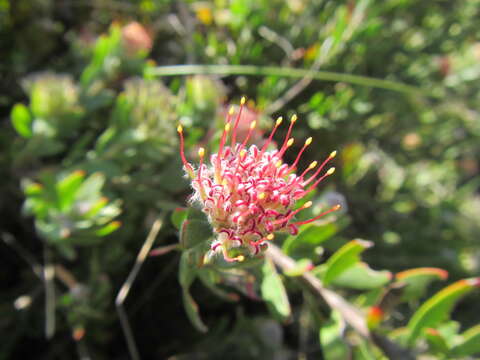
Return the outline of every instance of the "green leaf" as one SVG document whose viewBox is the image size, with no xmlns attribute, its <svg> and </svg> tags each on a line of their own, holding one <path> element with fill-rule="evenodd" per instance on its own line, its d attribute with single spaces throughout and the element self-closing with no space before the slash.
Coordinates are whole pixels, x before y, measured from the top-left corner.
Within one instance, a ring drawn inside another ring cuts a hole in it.
<svg viewBox="0 0 480 360">
<path fill-rule="evenodd" d="M 373 242 L 357 239 L 351 241 L 343 246 L 329 258 L 326 264 L 326 269 L 323 277 L 323 281 L 326 286 L 333 281 L 337 277 L 346 270 L 357 263 L 360 259 L 359 255 L 366 249 L 372 246 Z"/>
<path fill-rule="evenodd" d="M 262 268 L 262 272 L 263 276 L 261 284 L 261 292 L 263 300 L 266 302 L 273 316 L 274 316 L 281 321 L 284 321 L 290 317 L 291 313 L 291 309 L 286 290 L 284 286 L 281 278 L 277 272 L 274 265 L 270 259 L 265 259 Z"/>
<path fill-rule="evenodd" d="M 13 108 L 11 114 L 11 118 L 12 124 L 18 134 L 25 138 L 30 138 L 32 135 L 32 118 L 30 113 L 28 109 L 25 105 L 21 104 L 16 104 Z"/>
<path fill-rule="evenodd" d="M 193 251 L 191 250 L 187 250 L 182 252 L 180 259 L 179 270 L 179 282 L 183 289 L 187 289 L 191 286 L 197 275 L 197 268 L 194 262 Z"/>
<path fill-rule="evenodd" d="M 312 270 L 313 265 L 310 259 L 301 259 L 300 260 L 296 262 L 295 267 L 284 272 L 285 275 L 291 277 L 297 277 L 302 275 L 306 272 Z"/>
<path fill-rule="evenodd" d="M 448 272 L 442 269 L 425 267 L 426 268 L 415 268 L 400 272 L 396 274 L 396 280 L 406 284 L 404 291 L 403 300 L 408 301 L 415 300 L 419 298 L 425 294 L 427 287 L 432 281 L 440 279 L 441 280 L 446 280 L 448 277 Z"/>
<path fill-rule="evenodd" d="M 369 290 L 384 286 L 392 279 L 392 273 L 386 270 L 380 271 L 372 270 L 366 263 L 360 262 L 348 268 L 335 278 L 332 282 L 333 285 L 345 287 L 360 290 Z"/>
<path fill-rule="evenodd" d="M 313 250 L 322 243 L 330 238 L 338 232 L 338 224 L 333 223 L 322 226 L 312 224 L 308 225 L 296 236 L 289 236 L 285 241 L 281 249 L 288 255 L 296 254 L 305 257 L 314 253 Z"/>
<path fill-rule="evenodd" d="M 187 218 L 189 212 L 187 208 L 176 207 L 171 216 L 171 220 L 173 225 L 179 230 L 180 229 L 182 224 Z"/>
<path fill-rule="evenodd" d="M 344 359 L 348 358 L 349 348 L 347 344 L 342 337 L 342 333 L 344 326 L 341 314 L 337 310 L 332 310 L 330 320 L 321 327 L 319 331 L 320 344 L 325 354 L 328 354 L 328 359 Z"/>
<path fill-rule="evenodd" d="M 465 331 L 461 336 L 463 339 L 463 341 L 452 348 L 452 355 L 457 356 L 470 356 L 477 353 L 480 353 L 480 325 L 477 325 Z"/>
<path fill-rule="evenodd" d="M 73 204 L 78 190 L 82 184 L 85 176 L 85 172 L 80 170 L 73 172 L 64 178 L 56 184 L 57 191 L 58 195 L 59 205 L 59 210 L 64 211 L 70 209 Z"/>
<path fill-rule="evenodd" d="M 449 347 L 445 339 L 440 332 L 435 329 L 431 328 L 427 328 L 426 331 L 426 339 L 432 352 L 438 354 L 448 354 L 449 350 Z"/>
<path fill-rule="evenodd" d="M 197 245 L 205 242 L 209 240 L 212 236 L 212 231 L 211 226 L 206 220 L 204 215 L 203 220 L 195 218 L 195 215 L 189 211 L 189 215 L 187 219 L 183 221 L 180 230 L 180 242 L 183 247 L 187 249 L 191 248 Z"/>
<path fill-rule="evenodd" d="M 463 296 L 480 286 L 480 278 L 472 278 L 458 281 L 443 289 L 429 299 L 414 313 L 407 326 L 410 331 L 408 342 L 412 346 L 422 332 L 427 327 L 433 327 L 446 318 L 447 318 L 457 300 L 458 300 Z"/>
<path fill-rule="evenodd" d="M 198 306 L 188 291 L 184 289 L 182 293 L 183 295 L 183 301 L 186 312 L 189 319 L 196 329 L 203 333 L 208 332 L 208 327 L 205 325 L 200 316 Z"/>
<path fill-rule="evenodd" d="M 118 229 L 121 225 L 121 222 L 117 221 L 113 221 L 108 224 L 102 227 L 94 233 L 98 236 L 102 237 L 107 235 L 113 232 Z"/>
</svg>

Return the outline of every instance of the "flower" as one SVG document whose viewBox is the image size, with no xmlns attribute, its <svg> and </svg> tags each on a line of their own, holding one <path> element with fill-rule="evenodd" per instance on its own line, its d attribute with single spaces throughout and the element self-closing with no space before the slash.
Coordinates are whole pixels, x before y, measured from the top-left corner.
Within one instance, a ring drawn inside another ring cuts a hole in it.
<svg viewBox="0 0 480 360">
<path fill-rule="evenodd" d="M 218 253 L 222 254 L 225 261 L 230 262 L 244 261 L 246 257 L 257 256 L 268 247 L 267 242 L 274 238 L 274 233 L 278 231 L 287 231 L 293 235 L 298 234 L 298 226 L 312 222 L 329 213 L 339 209 L 341 205 L 336 205 L 314 218 L 304 221 L 295 221 L 295 215 L 313 204 L 308 200 L 301 207 L 296 206 L 297 202 L 316 188 L 321 181 L 335 172 L 334 166 L 321 174 L 324 167 L 337 155 L 335 150 L 317 168 L 317 161 L 312 162 L 299 176 L 295 172 L 297 165 L 304 151 L 313 141 L 308 137 L 292 165 L 283 162 L 282 157 L 295 140 L 290 137 L 293 126 L 297 120 L 297 116 L 293 114 L 283 145 L 277 150 L 267 150 L 275 133 L 282 122 L 282 117 L 278 118 L 270 135 L 261 148 L 254 145 L 247 145 L 256 126 L 256 121 L 252 119 L 247 133 L 242 142 L 237 142 L 238 128 L 246 98 L 242 98 L 237 116 L 232 116 L 236 110 L 232 107 L 228 113 L 218 151 L 210 156 L 209 163 L 205 162 L 205 148 L 199 148 L 198 153 L 200 161 L 196 169 L 185 159 L 183 129 L 180 124 L 177 129 L 180 136 L 180 152 L 185 171 L 190 179 L 194 192 L 191 198 L 192 203 L 199 203 L 211 224 L 216 237 L 210 246 L 209 258 Z"/>
</svg>

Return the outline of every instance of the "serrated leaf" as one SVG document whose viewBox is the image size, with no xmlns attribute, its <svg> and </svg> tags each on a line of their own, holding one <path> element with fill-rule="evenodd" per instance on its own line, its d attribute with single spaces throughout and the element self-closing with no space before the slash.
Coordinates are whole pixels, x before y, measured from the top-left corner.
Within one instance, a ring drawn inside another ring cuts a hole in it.
<svg viewBox="0 0 480 360">
<path fill-rule="evenodd" d="M 477 325 L 465 331 L 461 336 L 464 340 L 462 342 L 454 346 L 451 350 L 452 355 L 459 356 L 470 356 L 477 353 L 480 353 L 480 325 Z"/>
<path fill-rule="evenodd" d="M 274 265 L 270 259 L 265 259 L 262 268 L 262 272 L 263 276 L 261 284 L 261 292 L 263 300 L 266 302 L 273 316 L 282 321 L 284 321 L 290 317 L 291 313 L 291 309 L 286 290 L 284 286 L 281 278 L 277 272 Z"/>
<path fill-rule="evenodd" d="M 323 281 L 326 286 L 333 281 L 337 277 L 346 270 L 360 261 L 359 255 L 366 249 L 372 246 L 373 242 L 357 239 L 351 241 L 343 246 L 331 256 L 328 260 L 325 265 L 325 272 L 323 276 Z"/>
<path fill-rule="evenodd" d="M 411 346 L 416 341 L 426 327 L 433 327 L 443 320 L 448 316 L 456 302 L 463 296 L 480 286 L 480 278 L 472 278 L 458 281 L 443 289 L 429 299 L 414 313 L 407 326 L 410 331 L 408 342 Z"/>
<path fill-rule="evenodd" d="M 392 279 L 392 273 L 386 270 L 377 271 L 370 268 L 366 263 L 359 262 L 348 268 L 335 278 L 332 282 L 333 285 L 345 287 L 360 290 L 369 290 L 384 286 Z"/>
<path fill-rule="evenodd" d="M 399 281 L 406 284 L 404 291 L 403 300 L 409 301 L 417 299 L 424 295 L 428 285 L 433 281 L 438 279 L 442 280 L 446 280 L 448 277 L 448 272 L 442 269 L 438 268 L 424 267 L 426 268 L 419 268 L 411 269 L 397 273 L 395 277 Z"/>
<path fill-rule="evenodd" d="M 21 104 L 16 104 L 13 108 L 11 114 L 11 118 L 12 124 L 18 134 L 25 138 L 28 138 L 32 136 L 32 118 L 30 113 L 28 109 L 25 105 Z"/>
</svg>

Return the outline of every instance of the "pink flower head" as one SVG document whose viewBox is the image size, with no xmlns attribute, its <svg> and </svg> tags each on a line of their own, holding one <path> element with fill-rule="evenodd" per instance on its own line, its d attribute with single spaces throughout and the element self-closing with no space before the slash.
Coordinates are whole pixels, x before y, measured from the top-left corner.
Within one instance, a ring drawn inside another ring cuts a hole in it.
<svg viewBox="0 0 480 360">
<path fill-rule="evenodd" d="M 297 119 L 296 114 L 291 117 L 287 134 L 279 150 L 266 151 L 283 119 L 278 118 L 270 135 L 261 148 L 254 145 L 247 145 L 256 125 L 255 119 L 250 122 L 249 130 L 242 142 L 237 142 L 238 126 L 245 101 L 243 97 L 237 116 L 233 119 L 233 107 L 226 117 L 226 122 L 217 153 L 210 156 L 209 163 L 205 163 L 205 150 L 201 147 L 198 152 L 200 163 L 196 169 L 185 159 L 183 132 L 181 125 L 177 129 L 180 136 L 181 157 L 184 165 L 184 169 L 191 180 L 194 191 L 192 201 L 200 204 L 213 228 L 216 237 L 211 246 L 210 256 L 220 252 L 227 262 L 243 261 L 245 257 L 258 255 L 267 248 L 267 241 L 272 240 L 276 231 L 286 231 L 293 235 L 298 234 L 298 226 L 312 222 L 329 213 L 340 209 L 340 204 L 335 206 L 319 215 L 306 221 L 295 221 L 295 214 L 313 205 L 310 200 L 299 207 L 295 206 L 297 202 L 314 189 L 326 177 L 334 173 L 335 168 L 331 167 L 324 173 L 320 174 L 328 162 L 335 157 L 336 151 L 332 152 L 324 162 L 318 166 L 315 160 L 299 176 L 295 172 L 298 162 L 305 149 L 312 143 L 312 137 L 306 140 L 292 165 L 285 164 L 282 159 L 286 151 L 293 143 L 294 139 L 290 137 L 293 126 Z M 313 174 L 308 174 L 316 168 Z"/>
</svg>

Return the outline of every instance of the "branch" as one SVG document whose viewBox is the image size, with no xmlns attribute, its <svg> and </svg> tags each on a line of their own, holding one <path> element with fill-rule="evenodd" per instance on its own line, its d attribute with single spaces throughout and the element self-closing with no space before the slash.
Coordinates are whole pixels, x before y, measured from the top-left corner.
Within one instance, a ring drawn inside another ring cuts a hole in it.
<svg viewBox="0 0 480 360">
<path fill-rule="evenodd" d="M 299 277 L 311 290 L 322 298 L 331 308 L 336 310 L 341 314 L 343 319 L 347 323 L 364 338 L 371 341 L 382 350 L 387 357 L 391 360 L 414 360 L 415 358 L 408 350 L 401 347 L 387 338 L 372 332 L 368 328 L 366 321 L 360 310 L 351 304 L 342 297 L 333 291 L 325 288 L 319 279 L 309 272 L 306 272 Z M 295 260 L 286 255 L 275 245 L 270 243 L 266 254 L 284 272 L 295 268 Z"/>
</svg>

